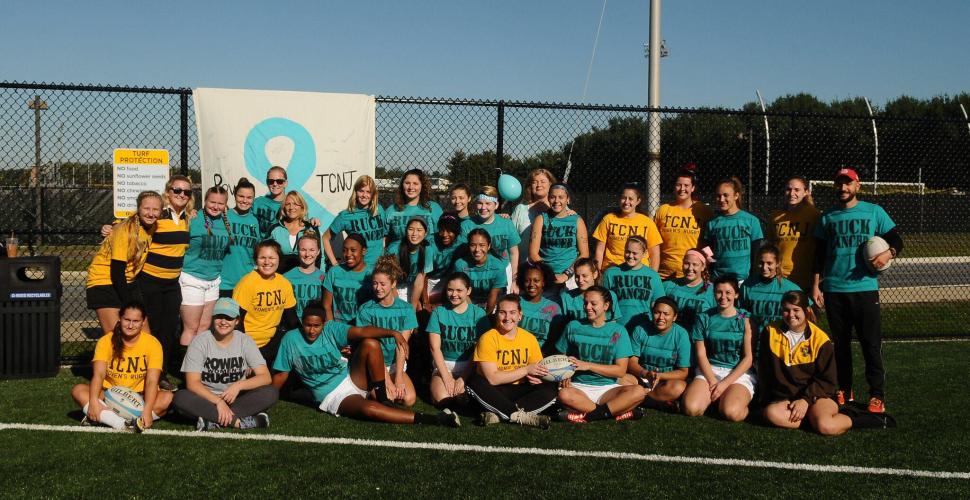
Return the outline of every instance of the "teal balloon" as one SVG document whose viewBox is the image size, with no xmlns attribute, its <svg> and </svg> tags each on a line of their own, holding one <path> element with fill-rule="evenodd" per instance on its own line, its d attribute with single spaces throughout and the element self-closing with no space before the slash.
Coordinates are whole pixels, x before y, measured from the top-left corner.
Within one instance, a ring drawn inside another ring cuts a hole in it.
<svg viewBox="0 0 970 500">
<path fill-rule="evenodd" d="M 518 200 L 522 194 L 522 186 L 519 180 L 512 175 L 502 174 L 499 178 L 497 187 L 500 195 L 503 200 L 512 201 Z"/>
</svg>

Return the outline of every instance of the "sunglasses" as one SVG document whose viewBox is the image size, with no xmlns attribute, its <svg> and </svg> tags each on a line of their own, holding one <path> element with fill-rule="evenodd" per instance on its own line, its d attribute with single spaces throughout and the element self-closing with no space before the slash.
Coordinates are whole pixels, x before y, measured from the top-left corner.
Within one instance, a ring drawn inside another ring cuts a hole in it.
<svg viewBox="0 0 970 500">
<path fill-rule="evenodd" d="M 278 185 L 282 185 L 286 183 L 286 179 L 267 179 L 267 185 L 272 185 L 276 184 Z"/>
<path fill-rule="evenodd" d="M 183 195 L 181 194 L 189 195 L 192 193 L 192 189 L 172 188 L 170 190 L 173 194 L 178 195 Z"/>
</svg>

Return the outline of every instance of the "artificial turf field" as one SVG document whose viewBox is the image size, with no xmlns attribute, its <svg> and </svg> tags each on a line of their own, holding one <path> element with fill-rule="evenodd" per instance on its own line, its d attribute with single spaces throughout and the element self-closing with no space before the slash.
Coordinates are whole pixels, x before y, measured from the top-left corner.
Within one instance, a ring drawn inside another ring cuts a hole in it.
<svg viewBox="0 0 970 500">
<path fill-rule="evenodd" d="M 632 453 L 638 457 L 550 456 L 468 449 L 456 451 L 366 445 L 204 438 L 187 421 L 159 421 L 154 429 L 182 431 L 187 435 L 0 429 L 0 497 L 253 497 L 257 496 L 338 497 L 523 497 L 600 498 L 608 495 L 718 497 L 970 497 L 970 429 L 966 386 L 970 341 L 887 343 L 884 348 L 888 372 L 888 409 L 900 422 L 897 429 L 852 431 L 838 438 L 824 438 L 808 432 L 765 428 L 753 419 L 735 425 L 711 417 L 691 418 L 651 410 L 637 422 L 599 422 L 582 426 L 555 424 L 547 431 L 503 425 L 480 428 L 464 417 L 461 429 L 382 425 L 332 417 L 309 408 L 282 401 L 270 411 L 272 428 L 245 433 L 252 438 L 264 434 L 422 443 L 426 446 L 452 444 Z M 68 389 L 85 378 L 66 370 L 52 379 L 0 381 L 0 423 L 23 423 L 81 427 Z M 887 474 L 811 471 L 813 464 L 893 469 Z M 916 477 L 905 475 L 910 471 L 957 472 L 957 477 Z M 857 395 L 865 396 L 861 359 L 857 355 Z M 737 459 L 738 464 L 702 463 L 701 459 Z M 760 462 L 794 463 L 785 469 Z"/>
</svg>

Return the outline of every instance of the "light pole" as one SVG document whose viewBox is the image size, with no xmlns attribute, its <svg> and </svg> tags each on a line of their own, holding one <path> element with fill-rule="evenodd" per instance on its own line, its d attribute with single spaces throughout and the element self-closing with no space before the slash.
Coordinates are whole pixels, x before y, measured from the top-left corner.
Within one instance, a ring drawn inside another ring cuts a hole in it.
<svg viewBox="0 0 970 500">
<path fill-rule="evenodd" d="M 31 181 L 35 189 L 36 201 L 35 225 L 38 232 L 38 246 L 40 243 L 40 235 L 42 228 L 42 197 L 40 176 L 41 154 L 41 111 L 49 109 L 46 101 L 41 100 L 38 94 L 34 98 L 28 101 L 28 109 L 34 110 L 35 142 L 35 159 L 31 174 Z"/>
<path fill-rule="evenodd" d="M 655 109 L 660 106 L 660 59 L 669 54 L 661 38 L 660 22 L 661 16 L 661 0 L 650 0 L 650 27 L 649 42 L 646 48 L 649 65 L 648 92 L 648 107 Z M 660 132 L 661 114 L 653 110 L 648 113 L 648 158 L 649 164 L 647 177 L 647 207 L 650 213 L 655 213 L 660 204 L 660 161 L 661 155 Z"/>
<path fill-rule="evenodd" d="M 748 208 L 749 213 L 752 209 L 753 183 L 753 129 L 749 127 L 748 132 L 739 132 L 737 136 L 738 140 L 747 142 L 748 150 L 748 175 L 747 190 Z"/>
</svg>

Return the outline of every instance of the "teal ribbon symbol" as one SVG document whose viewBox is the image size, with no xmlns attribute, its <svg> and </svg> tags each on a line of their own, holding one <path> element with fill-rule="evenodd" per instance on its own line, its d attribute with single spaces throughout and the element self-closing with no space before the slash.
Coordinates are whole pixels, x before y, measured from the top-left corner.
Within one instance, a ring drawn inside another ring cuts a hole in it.
<svg viewBox="0 0 970 500">
<path fill-rule="evenodd" d="M 335 215 L 317 202 L 312 195 L 302 190 L 314 174 L 316 163 L 315 143 L 312 136 L 302 125 L 286 118 L 274 117 L 259 122 L 248 132 L 244 145 L 244 159 L 247 171 L 257 179 L 265 179 L 269 169 L 273 166 L 266 155 L 265 148 L 268 142 L 277 137 L 288 137 L 294 144 L 294 150 L 289 164 L 286 168 L 289 189 L 299 192 L 307 202 L 310 219 L 314 217 L 319 218 L 321 229 L 329 227 Z"/>
</svg>

